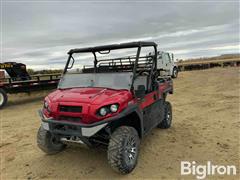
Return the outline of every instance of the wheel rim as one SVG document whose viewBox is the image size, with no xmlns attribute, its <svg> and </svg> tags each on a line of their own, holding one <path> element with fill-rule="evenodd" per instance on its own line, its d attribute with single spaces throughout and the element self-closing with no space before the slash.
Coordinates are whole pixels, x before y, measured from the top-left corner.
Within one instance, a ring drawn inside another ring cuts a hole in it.
<svg viewBox="0 0 240 180">
<path fill-rule="evenodd" d="M 172 123 L 171 122 L 171 114 L 170 110 L 168 110 L 166 118 L 168 124 Z"/>
<path fill-rule="evenodd" d="M 134 164 L 137 156 L 137 144 L 134 138 L 132 137 L 130 137 L 127 142 L 126 145 L 125 151 L 126 155 L 126 159 L 129 164 Z"/>
<path fill-rule="evenodd" d="M 4 97 L 2 93 L 0 93 L 0 105 L 2 105 L 4 101 Z"/>
<path fill-rule="evenodd" d="M 177 75 L 177 70 L 174 70 L 174 77 L 178 76 Z"/>
</svg>

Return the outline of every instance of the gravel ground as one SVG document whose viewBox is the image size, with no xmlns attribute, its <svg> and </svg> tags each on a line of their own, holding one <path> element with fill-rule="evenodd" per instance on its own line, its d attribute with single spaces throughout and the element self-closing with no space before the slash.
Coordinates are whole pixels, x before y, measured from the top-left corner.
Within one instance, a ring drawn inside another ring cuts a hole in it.
<svg viewBox="0 0 240 180">
<path fill-rule="evenodd" d="M 136 169 L 129 175 L 120 175 L 114 172 L 108 165 L 105 151 L 100 149 L 95 150 L 87 148 L 83 146 L 70 146 L 65 151 L 53 156 L 46 155 L 36 146 L 36 134 L 40 125 L 40 121 L 36 111 L 42 107 L 42 99 L 48 92 L 35 93 L 30 95 L 20 94 L 10 96 L 9 105 L 0 111 L 1 125 L 1 141 L 0 145 L 1 159 L 1 179 L 40 179 L 44 178 L 49 179 L 104 179 L 108 178 L 131 179 L 147 178 L 152 179 L 195 179 L 195 176 L 180 176 L 180 161 L 195 161 L 199 164 L 206 164 L 208 160 L 214 164 L 233 165 L 237 166 L 239 172 L 239 137 L 240 133 L 239 98 L 239 68 L 217 68 L 212 69 L 199 71 L 183 72 L 179 74 L 179 78 L 174 80 L 174 94 L 169 96 L 168 99 L 172 103 L 173 109 L 173 127 L 167 130 L 154 129 L 149 135 L 142 140 L 139 160 Z M 238 179 L 238 176 L 208 176 L 209 179 Z"/>
</svg>

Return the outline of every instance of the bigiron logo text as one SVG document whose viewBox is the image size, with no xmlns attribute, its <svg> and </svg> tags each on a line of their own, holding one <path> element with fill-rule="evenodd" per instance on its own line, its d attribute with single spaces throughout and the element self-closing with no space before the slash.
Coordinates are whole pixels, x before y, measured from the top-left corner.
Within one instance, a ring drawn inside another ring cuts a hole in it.
<svg viewBox="0 0 240 180">
<path fill-rule="evenodd" d="M 192 175 L 196 176 L 197 179 L 203 179 L 207 177 L 207 176 L 222 175 L 236 175 L 237 173 L 237 171 L 236 166 L 232 165 L 215 165 L 210 162 L 212 161 L 207 161 L 207 163 L 203 165 L 204 164 L 198 164 L 194 161 L 191 162 L 187 161 L 181 161 L 181 175 Z"/>
</svg>

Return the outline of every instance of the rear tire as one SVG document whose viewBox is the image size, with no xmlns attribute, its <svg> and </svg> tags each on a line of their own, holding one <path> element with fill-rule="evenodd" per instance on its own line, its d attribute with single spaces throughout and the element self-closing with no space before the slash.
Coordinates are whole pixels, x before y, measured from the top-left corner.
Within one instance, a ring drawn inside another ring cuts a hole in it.
<svg viewBox="0 0 240 180">
<path fill-rule="evenodd" d="M 111 138 L 108 147 L 108 161 L 111 167 L 116 171 L 121 173 L 122 174 L 127 174 L 129 173 L 136 167 L 138 158 L 140 141 L 139 138 L 138 134 L 135 128 L 127 126 L 121 126 L 115 130 L 111 136 Z"/>
<path fill-rule="evenodd" d="M 172 107 L 170 103 L 171 102 L 166 101 L 164 104 L 164 117 L 162 121 L 157 127 L 163 129 L 167 129 L 171 127 L 172 119 Z"/>
<path fill-rule="evenodd" d="M 4 107 L 6 105 L 8 98 L 7 94 L 4 89 L 1 89 L 0 87 L 0 109 Z"/>
<path fill-rule="evenodd" d="M 46 130 L 41 126 L 38 131 L 37 138 L 37 144 L 40 149 L 44 152 L 49 155 L 56 154 L 56 153 L 60 152 L 65 149 L 66 145 L 61 142 L 55 137 L 52 134 L 52 133 Z"/>
<path fill-rule="evenodd" d="M 174 66 L 172 74 L 172 78 L 177 78 L 178 74 L 178 70 L 176 66 L 175 68 Z"/>
</svg>

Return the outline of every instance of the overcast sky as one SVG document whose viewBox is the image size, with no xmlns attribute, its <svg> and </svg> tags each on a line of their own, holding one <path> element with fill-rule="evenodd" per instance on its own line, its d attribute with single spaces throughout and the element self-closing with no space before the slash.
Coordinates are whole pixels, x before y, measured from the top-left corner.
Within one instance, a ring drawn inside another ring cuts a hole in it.
<svg viewBox="0 0 240 180">
<path fill-rule="evenodd" d="M 67 57 L 67 51 L 72 48 L 76 48 L 114 43 L 144 40 L 158 42 L 158 49 L 166 51 L 173 52 L 176 58 L 187 58 L 218 55 L 222 54 L 239 52 L 239 1 L 193 1 L 187 1 L 175 2 L 177 1 L 147 2 L 106 2 L 66 2 L 50 2 L 24 1 L 20 2 L 14 1 L 3 1 L 1 6 L 2 32 L 3 61 L 14 61 L 26 63 L 28 67 L 36 69 L 51 68 L 63 68 Z"/>
</svg>

